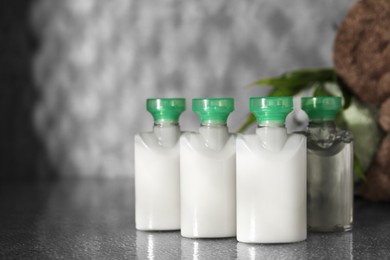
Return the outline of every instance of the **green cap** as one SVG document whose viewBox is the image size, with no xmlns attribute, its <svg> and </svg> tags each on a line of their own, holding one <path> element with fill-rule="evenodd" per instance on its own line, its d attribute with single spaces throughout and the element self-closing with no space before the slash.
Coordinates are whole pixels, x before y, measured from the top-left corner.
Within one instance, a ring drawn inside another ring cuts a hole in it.
<svg viewBox="0 0 390 260">
<path fill-rule="evenodd" d="M 331 120 L 335 119 L 336 115 L 341 109 L 341 97 L 335 96 L 320 96 L 316 97 L 303 97 L 301 100 L 301 107 L 307 114 L 310 120 L 322 120 L 326 119 Z"/>
<path fill-rule="evenodd" d="M 181 113 L 185 111 L 186 107 L 185 98 L 156 98 L 154 99 L 147 99 L 147 110 L 151 113 L 153 117 L 155 122 L 165 121 L 172 122 L 177 122 L 179 118 Z"/>
<path fill-rule="evenodd" d="M 192 109 L 198 116 L 202 125 L 211 123 L 214 124 L 226 124 L 227 119 L 229 115 L 234 109 L 234 98 L 198 98 L 192 100 Z"/>
<path fill-rule="evenodd" d="M 250 112 L 254 114 L 258 123 L 272 122 L 279 123 L 284 123 L 287 116 L 293 109 L 293 102 L 292 97 L 288 96 L 289 97 L 250 97 Z"/>
</svg>

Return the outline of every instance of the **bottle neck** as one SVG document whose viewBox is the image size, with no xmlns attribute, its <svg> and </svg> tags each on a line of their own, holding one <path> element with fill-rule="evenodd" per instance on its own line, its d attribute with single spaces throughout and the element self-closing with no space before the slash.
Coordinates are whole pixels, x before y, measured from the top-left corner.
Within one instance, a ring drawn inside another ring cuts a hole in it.
<svg viewBox="0 0 390 260">
<path fill-rule="evenodd" d="M 337 129 L 334 120 L 311 120 L 309 123 L 307 130 L 308 137 L 308 141 L 313 141 L 321 145 L 323 143 L 332 143 L 336 138 L 337 133 Z"/>
<path fill-rule="evenodd" d="M 201 124 L 199 131 L 200 135 L 203 137 L 204 141 L 206 147 L 213 150 L 221 150 L 225 145 L 229 137 L 228 129 L 226 124 L 218 123 L 209 123 L 205 124 Z"/>
<path fill-rule="evenodd" d="M 336 128 L 335 121 L 331 119 L 318 119 L 316 120 L 310 120 L 309 123 L 308 128 L 320 128 L 318 127 L 324 128 L 322 127 Z"/>
<path fill-rule="evenodd" d="M 156 121 L 158 122 L 154 122 L 154 124 L 153 131 L 157 139 L 158 144 L 161 146 L 169 148 L 169 147 L 173 147 L 177 142 L 180 136 L 180 128 L 178 122 L 172 121 Z"/>
<path fill-rule="evenodd" d="M 263 147 L 264 148 L 272 152 L 279 152 L 284 146 L 285 142 L 286 142 L 288 137 L 287 133 L 287 129 L 285 127 L 284 122 L 269 122 L 265 123 L 260 123 L 258 124 L 258 128 L 256 129 L 256 133 Z"/>
</svg>

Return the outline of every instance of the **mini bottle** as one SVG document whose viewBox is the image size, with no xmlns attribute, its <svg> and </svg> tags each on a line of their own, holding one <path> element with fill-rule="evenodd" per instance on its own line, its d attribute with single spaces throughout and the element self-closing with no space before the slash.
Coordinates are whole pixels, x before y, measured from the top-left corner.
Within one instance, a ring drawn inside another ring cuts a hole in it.
<svg viewBox="0 0 390 260">
<path fill-rule="evenodd" d="M 237 240 L 241 242 L 254 243 L 287 243 L 305 240 L 307 236 L 306 215 L 306 136 L 299 134 L 288 135 L 285 126 L 285 118 L 293 109 L 292 97 L 260 97 L 250 99 L 250 111 L 255 115 L 258 125 L 255 135 L 239 135 L 236 142 L 237 152 Z"/>
<path fill-rule="evenodd" d="M 154 126 L 152 132 L 142 133 L 135 136 L 135 197 L 136 229 L 141 230 L 176 230 L 180 229 L 180 177 L 179 154 L 179 138 L 181 133 L 178 122 L 180 114 L 185 110 L 185 99 L 179 98 L 164 98 L 160 99 L 147 99 L 147 109 L 152 115 L 154 119 Z"/>
<path fill-rule="evenodd" d="M 307 150 L 308 192 L 307 196 L 308 204 L 308 229 L 312 231 L 347 231 L 352 229 L 353 215 L 353 138 L 351 133 L 338 129 L 335 124 L 335 120 L 336 114 L 341 110 L 341 97 L 304 97 L 301 103 L 302 108 L 307 114 L 309 118 L 309 125 L 307 131 Z"/>
<path fill-rule="evenodd" d="M 236 196 L 236 180 L 235 135 L 229 134 L 226 122 L 229 114 L 234 110 L 234 100 L 231 98 L 211 98 L 209 99 L 193 99 L 192 108 L 195 113 L 199 116 L 201 125 L 198 133 L 187 133 L 183 134 L 180 140 L 181 200 L 181 235 L 185 237 L 194 238 L 206 238 L 229 237 L 235 236 L 236 232 L 236 204 L 235 200 Z"/>
</svg>

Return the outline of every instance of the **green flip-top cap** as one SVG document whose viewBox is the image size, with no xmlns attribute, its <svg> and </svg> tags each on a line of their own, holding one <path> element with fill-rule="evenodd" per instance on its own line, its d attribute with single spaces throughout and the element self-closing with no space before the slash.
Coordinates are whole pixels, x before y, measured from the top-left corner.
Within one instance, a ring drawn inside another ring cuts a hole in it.
<svg viewBox="0 0 390 260">
<path fill-rule="evenodd" d="M 287 116 L 293 109 L 293 102 L 292 97 L 288 96 L 289 97 L 250 97 L 250 112 L 254 114 L 258 123 L 258 124 L 263 123 L 271 122 L 278 123 L 284 123 Z"/>
<path fill-rule="evenodd" d="M 234 98 L 198 98 L 192 100 L 192 109 L 198 116 L 202 125 L 209 124 L 226 124 L 229 114 L 234 111 Z"/>
<path fill-rule="evenodd" d="M 335 119 L 336 115 L 341 109 L 341 97 L 335 96 L 320 96 L 316 97 L 303 97 L 301 100 L 301 107 L 307 114 L 310 120 L 331 120 Z"/>
<path fill-rule="evenodd" d="M 184 98 L 154 98 L 152 99 L 147 99 L 147 110 L 151 113 L 153 117 L 155 122 L 177 122 L 182 112 L 186 111 L 186 103 Z"/>
</svg>

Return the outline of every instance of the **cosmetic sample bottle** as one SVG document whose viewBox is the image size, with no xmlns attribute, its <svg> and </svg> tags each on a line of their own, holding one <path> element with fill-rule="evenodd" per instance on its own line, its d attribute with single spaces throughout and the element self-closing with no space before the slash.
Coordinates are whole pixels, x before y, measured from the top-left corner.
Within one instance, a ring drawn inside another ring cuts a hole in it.
<svg viewBox="0 0 390 260">
<path fill-rule="evenodd" d="M 236 146 L 237 150 L 237 241 L 251 243 L 287 243 L 305 240 L 307 236 L 306 215 L 306 137 L 301 134 L 288 134 L 285 125 L 286 116 L 293 110 L 292 97 L 260 97 L 250 99 L 250 111 L 255 115 L 258 125 L 255 134 L 237 136 Z"/>
<path fill-rule="evenodd" d="M 236 235 L 236 178 L 235 135 L 229 134 L 226 122 L 229 115 L 234 109 L 234 100 L 231 98 L 211 98 L 207 99 L 193 99 L 192 108 L 194 112 L 198 115 L 201 125 L 199 129 L 199 133 L 187 133 L 183 134 L 180 140 L 181 202 L 181 235 L 185 237 L 194 238 L 208 238 L 231 237 Z"/>
<path fill-rule="evenodd" d="M 180 229 L 180 177 L 179 154 L 179 139 L 181 134 L 178 122 L 180 115 L 185 109 L 185 99 L 179 98 L 163 98 L 159 99 L 147 99 L 147 109 L 152 115 L 154 119 L 153 132 L 136 134 L 135 139 L 135 197 L 136 229 L 141 230 L 176 230 Z"/>
<path fill-rule="evenodd" d="M 301 102 L 302 109 L 306 112 L 309 118 L 309 125 L 307 129 L 307 163 L 308 193 L 307 197 L 308 203 L 308 230 L 313 231 L 327 232 L 336 231 L 347 231 L 352 229 L 353 217 L 353 137 L 350 132 L 338 129 L 335 124 L 335 120 L 336 114 L 341 110 L 341 97 L 304 97 Z"/>
</svg>

